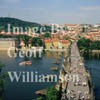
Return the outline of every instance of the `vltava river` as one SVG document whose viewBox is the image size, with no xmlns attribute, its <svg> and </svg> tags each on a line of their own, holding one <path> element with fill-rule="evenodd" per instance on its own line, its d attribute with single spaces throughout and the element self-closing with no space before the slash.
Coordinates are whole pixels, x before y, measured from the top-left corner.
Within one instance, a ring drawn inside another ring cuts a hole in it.
<svg viewBox="0 0 100 100">
<path fill-rule="evenodd" d="M 0 51 L 0 61 L 2 61 L 5 65 L 5 66 L 2 71 L 2 73 L 5 73 L 9 71 L 15 71 L 19 72 L 22 71 L 26 71 L 31 72 L 31 71 L 35 72 L 36 71 L 40 74 L 46 74 L 44 75 L 51 74 L 56 74 L 57 76 L 59 75 L 59 71 L 61 68 L 62 63 L 63 59 L 64 58 L 58 59 L 58 57 L 59 53 L 55 52 L 47 52 L 44 54 L 43 54 L 42 58 L 29 58 L 31 59 L 25 58 L 21 58 L 19 57 L 15 58 L 11 58 L 7 55 L 7 51 Z M 5 88 L 6 92 L 5 90 L 5 100 L 33 100 L 31 99 L 36 98 L 39 96 L 34 93 L 37 90 L 43 89 L 51 86 L 56 84 L 55 82 L 43 83 L 38 83 L 40 82 L 34 83 L 36 82 L 30 83 L 32 82 L 26 83 L 22 83 L 21 81 L 19 82 L 13 81 L 15 82 L 11 82 L 9 76 L 7 79 L 7 86 Z M 91 57 L 87 58 L 86 56 L 85 60 L 86 68 L 92 73 L 92 77 L 93 83 L 95 86 L 95 92 L 96 100 L 100 100 L 100 58 L 95 57 Z M 23 61 L 27 60 L 25 61 L 30 60 L 32 60 L 33 65 L 28 67 L 23 66 L 19 66 L 19 63 Z M 59 70 L 55 72 L 56 71 L 51 71 L 50 68 L 58 66 L 59 68 Z M 56 61 L 57 59 L 59 63 L 59 65 L 56 65 L 52 63 Z"/>
<path fill-rule="evenodd" d="M 26 71 L 31 72 L 38 72 L 38 74 L 46 74 L 44 75 L 51 74 L 49 75 L 53 74 L 57 74 L 55 75 L 59 76 L 59 71 L 61 68 L 62 62 L 62 58 L 60 59 L 59 60 L 58 57 L 59 53 L 55 52 L 56 53 L 51 52 L 47 52 L 44 54 L 43 54 L 42 58 L 29 58 L 31 59 L 25 58 L 21 58 L 19 57 L 15 58 L 11 58 L 7 55 L 7 51 L 0 51 L 0 61 L 2 61 L 5 65 L 5 66 L 2 71 L 2 73 L 5 73 L 9 71 L 15 71 L 19 72 L 21 71 L 28 72 Z M 43 83 L 36 82 L 22 83 L 21 81 L 17 82 L 16 81 L 12 82 L 11 81 L 9 77 L 7 79 L 7 85 L 5 89 L 6 90 L 5 93 L 5 100 L 33 100 L 31 99 L 36 98 L 39 96 L 34 93 L 34 92 L 38 90 L 46 88 L 56 84 L 55 82 Z M 25 61 L 30 60 L 32 61 L 32 66 L 19 66 L 19 63 L 23 61 L 27 60 Z M 58 66 L 59 68 L 59 70 L 58 71 L 54 71 L 50 70 L 50 68 Z M 57 60 L 57 58 L 59 63 L 59 65 L 53 64 L 56 60 Z"/>
<path fill-rule="evenodd" d="M 96 100 L 100 100 L 100 57 L 92 56 L 88 57 L 85 57 L 85 61 L 86 67 L 92 74 L 92 77 L 93 83 L 95 87 L 95 98 Z"/>
</svg>

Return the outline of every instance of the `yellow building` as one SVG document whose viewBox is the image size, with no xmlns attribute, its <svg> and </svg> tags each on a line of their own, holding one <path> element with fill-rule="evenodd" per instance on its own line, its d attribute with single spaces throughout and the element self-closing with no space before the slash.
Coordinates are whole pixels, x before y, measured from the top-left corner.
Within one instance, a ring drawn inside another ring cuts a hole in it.
<svg viewBox="0 0 100 100">
<path fill-rule="evenodd" d="M 62 44 L 62 48 L 65 49 L 69 47 L 70 45 L 70 41 L 66 40 L 61 40 L 60 43 Z"/>
<path fill-rule="evenodd" d="M 46 39 L 44 40 L 45 46 L 45 48 L 48 49 L 52 49 L 52 41 L 48 39 Z"/>
<path fill-rule="evenodd" d="M 49 40 L 51 39 L 46 39 L 44 40 L 45 46 L 45 48 L 48 49 L 65 49 L 69 47 L 70 43 L 70 41 L 66 40 L 53 39 Z"/>
<path fill-rule="evenodd" d="M 54 49 L 58 49 L 59 47 L 59 39 L 52 39 L 52 45 Z"/>
</svg>

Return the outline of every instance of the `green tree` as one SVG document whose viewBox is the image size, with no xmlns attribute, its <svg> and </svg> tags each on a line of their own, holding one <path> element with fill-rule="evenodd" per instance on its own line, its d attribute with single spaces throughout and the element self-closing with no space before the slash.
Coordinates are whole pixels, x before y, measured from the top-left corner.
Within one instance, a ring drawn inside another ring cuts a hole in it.
<svg viewBox="0 0 100 100">
<path fill-rule="evenodd" d="M 52 35 L 48 32 L 44 34 L 43 37 L 46 38 L 50 38 L 51 36 Z"/>
<path fill-rule="evenodd" d="M 51 87 L 47 89 L 46 100 L 58 100 L 58 92 L 54 86 L 52 87 Z"/>
<path fill-rule="evenodd" d="M 32 46 L 43 46 L 43 42 L 41 38 L 39 37 L 35 37 L 33 38 L 32 39 Z"/>
<path fill-rule="evenodd" d="M 22 27 L 24 32 L 27 30 L 24 28 L 28 27 L 32 28 L 30 27 L 41 27 L 41 25 L 39 24 L 26 21 L 21 20 L 19 19 L 6 17 L 0 17 L 0 23 L 1 31 L 3 29 L 4 30 L 7 32 L 8 30 L 8 24 L 12 25 L 11 26 L 11 32 L 13 32 L 13 27 Z M 2 28 L 2 27 L 3 27 L 4 28 Z"/>
<path fill-rule="evenodd" d="M 2 32 L 5 28 L 2 26 L 0 26 L 0 32 Z"/>
<path fill-rule="evenodd" d="M 26 35 L 21 35 L 21 34 L 17 36 L 18 41 L 19 40 L 23 40 L 25 44 L 25 46 L 29 46 L 28 45 L 29 40 L 33 37 Z"/>
<path fill-rule="evenodd" d="M 100 50 L 100 41 L 95 41 L 95 48 L 98 50 Z"/>
<path fill-rule="evenodd" d="M 82 50 L 84 52 L 88 52 L 92 50 L 100 50 L 100 41 L 92 41 L 88 39 L 82 38 L 79 40 L 78 39 L 78 43 L 77 43 L 80 50 Z"/>
<path fill-rule="evenodd" d="M 89 48 L 90 44 L 90 40 L 84 39 L 86 38 L 82 38 L 78 41 L 77 45 L 78 44 L 79 49 L 83 51 L 83 52 L 87 52 L 88 51 L 90 47 Z"/>
<path fill-rule="evenodd" d="M 71 38 L 67 36 L 66 39 L 67 40 L 69 40 Z"/>
<path fill-rule="evenodd" d="M 7 75 L 9 74 L 4 74 L 2 75 L 0 74 L 0 100 L 4 100 L 3 99 L 4 88 L 7 83 L 6 82 L 4 79 L 9 76 Z M 0 72 L 1 74 L 2 69 L 4 66 L 5 65 L 0 62 Z"/>
</svg>

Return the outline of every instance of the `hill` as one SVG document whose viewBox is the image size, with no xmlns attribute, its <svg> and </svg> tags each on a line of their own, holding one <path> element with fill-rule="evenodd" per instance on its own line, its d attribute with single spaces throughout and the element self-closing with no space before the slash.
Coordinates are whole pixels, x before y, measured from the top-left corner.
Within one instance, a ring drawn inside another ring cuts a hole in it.
<svg viewBox="0 0 100 100">
<path fill-rule="evenodd" d="M 16 18 L 2 17 L 0 17 L 0 31 L 5 30 L 7 33 L 8 28 L 8 24 L 11 24 L 11 30 L 13 26 L 14 27 L 23 27 L 24 30 L 26 26 L 27 27 L 41 27 L 41 25 L 37 23 L 30 22 L 21 20 Z"/>
</svg>

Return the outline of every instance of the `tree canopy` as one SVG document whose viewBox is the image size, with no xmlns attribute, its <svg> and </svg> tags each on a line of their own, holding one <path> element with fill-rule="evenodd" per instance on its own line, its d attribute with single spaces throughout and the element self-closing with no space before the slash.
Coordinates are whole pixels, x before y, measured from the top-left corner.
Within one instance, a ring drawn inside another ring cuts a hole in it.
<svg viewBox="0 0 100 100">
<path fill-rule="evenodd" d="M 4 74 L 2 75 L 0 74 L 0 100 L 4 100 L 3 97 L 4 90 L 6 83 L 6 81 L 4 80 L 7 76 L 8 78 L 8 74 Z M 1 74 L 2 69 L 5 65 L 4 64 L 0 62 L 0 72 Z"/>
<path fill-rule="evenodd" d="M 77 43 L 80 50 L 85 51 L 83 52 L 88 52 L 90 50 L 100 50 L 100 41 L 92 41 L 88 39 L 82 38 L 79 40 L 78 39 L 78 43 Z"/>
<path fill-rule="evenodd" d="M 25 27 L 41 27 L 41 25 L 40 24 L 31 22 L 20 20 L 16 18 L 2 17 L 0 17 L 0 31 L 5 30 L 7 33 L 8 29 L 8 24 L 12 25 L 11 26 L 11 31 L 12 33 L 12 28 L 15 27 L 23 27 L 21 28 L 25 29 Z"/>
<path fill-rule="evenodd" d="M 50 38 L 51 36 L 52 35 L 48 32 L 44 34 L 43 37 L 46 38 Z"/>
<path fill-rule="evenodd" d="M 47 89 L 46 100 L 58 100 L 58 92 L 54 86 L 52 87 L 51 87 Z"/>
<path fill-rule="evenodd" d="M 40 30 L 40 28 L 45 27 L 45 30 L 41 30 L 44 32 L 51 32 L 51 27 L 49 26 L 44 26 L 40 24 L 32 22 L 20 20 L 21 19 L 7 17 L 0 17 L 0 32 L 4 30 L 6 32 L 8 32 L 8 24 L 10 24 L 11 32 L 13 32 L 13 27 L 16 27 L 23 28 L 23 32 L 25 32 L 27 27 L 28 28 L 38 27 L 37 33 L 38 33 L 42 32 Z M 20 30 L 19 30 L 20 32 L 22 31 Z"/>
<path fill-rule="evenodd" d="M 43 46 L 43 42 L 41 38 L 39 37 L 33 37 L 31 41 L 32 41 L 32 46 Z"/>
</svg>

